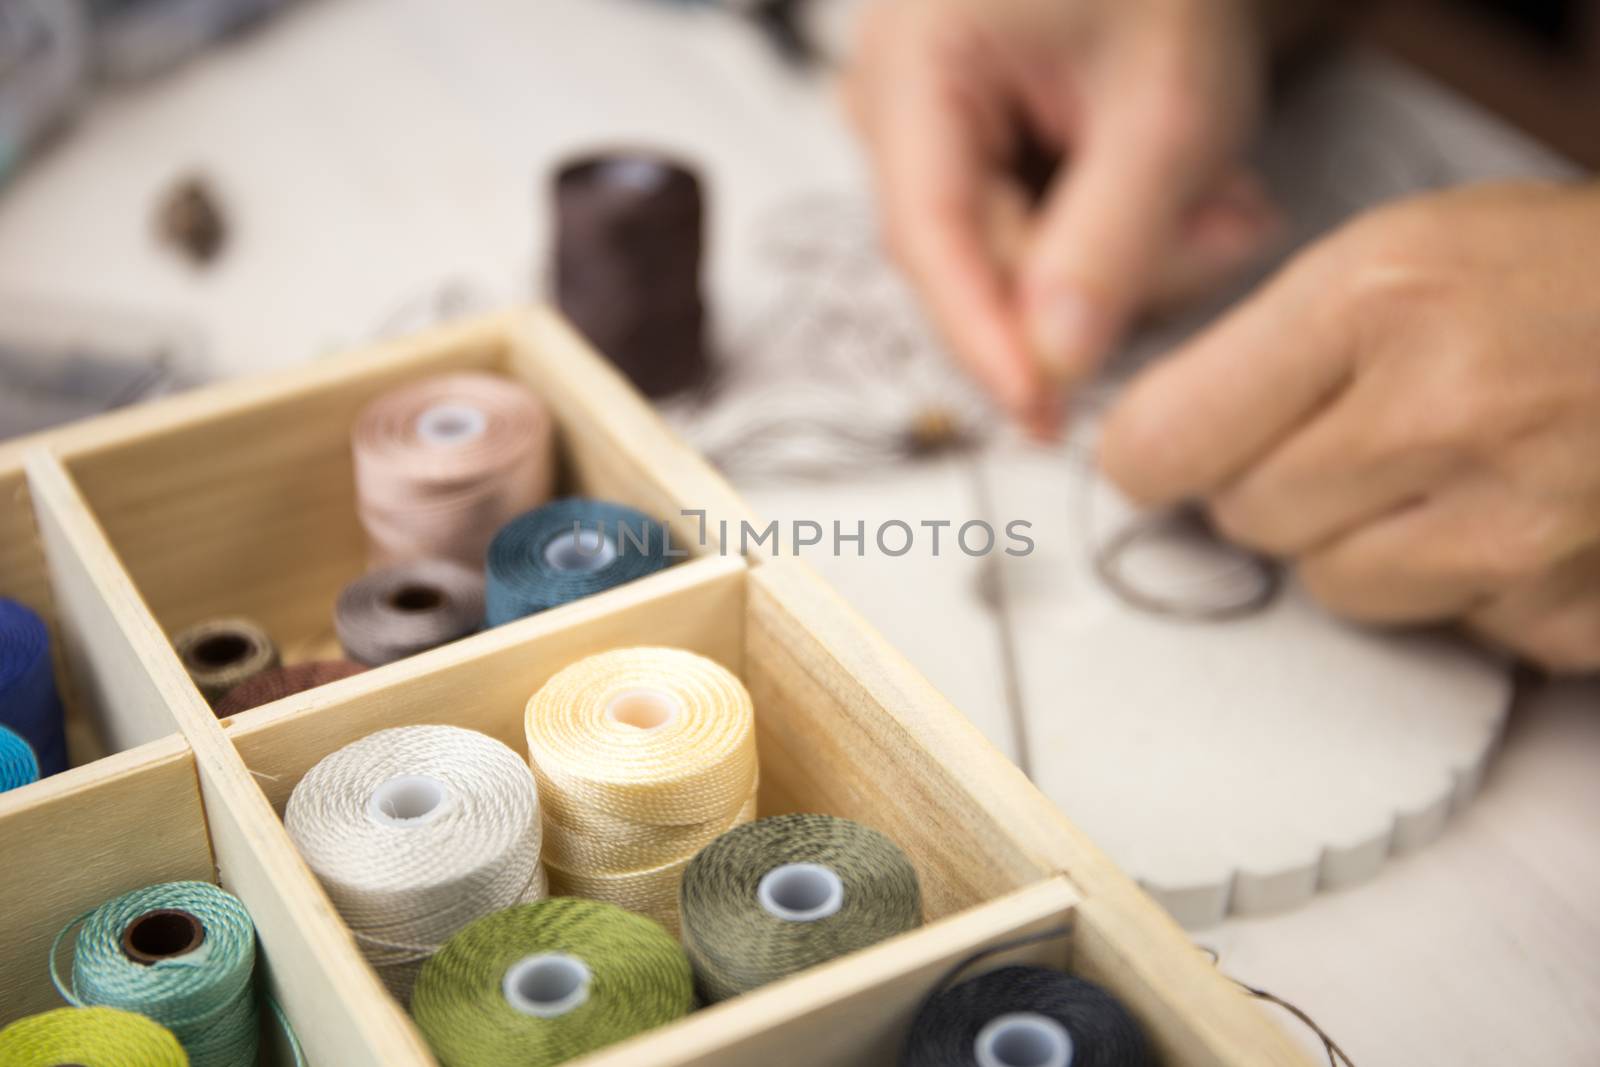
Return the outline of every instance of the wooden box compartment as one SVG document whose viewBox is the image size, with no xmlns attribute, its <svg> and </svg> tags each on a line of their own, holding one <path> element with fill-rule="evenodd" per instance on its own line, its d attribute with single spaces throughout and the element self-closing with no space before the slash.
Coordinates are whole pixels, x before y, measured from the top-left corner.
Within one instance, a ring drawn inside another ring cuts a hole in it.
<svg viewBox="0 0 1600 1067">
<path fill-rule="evenodd" d="M 740 673 L 755 699 L 762 766 L 761 811 L 824 810 L 881 828 L 911 854 L 923 882 L 928 926 L 588 1057 L 585 1066 L 890 1064 L 914 1009 L 954 961 L 1020 934 L 1070 924 L 1070 937 L 1033 945 L 1023 955 L 1071 968 L 1114 989 L 1143 1022 L 1167 1064 L 1199 1066 L 1308 1063 L 1263 1014 L 895 652 L 800 563 L 723 555 L 717 525 L 751 518 L 735 494 L 667 430 L 625 383 L 548 313 L 522 312 L 480 321 L 262 381 L 225 385 L 44 435 L 26 452 L 26 480 L 62 644 L 82 652 L 70 677 L 104 698 L 113 728 L 181 734 L 0 798 L 0 852 L 44 849 L 41 869 L 83 872 L 82 907 L 129 886 L 214 862 L 222 883 L 243 898 L 257 925 L 272 987 L 316 1067 L 425 1067 L 433 1061 L 400 1007 L 387 994 L 289 839 L 278 814 L 296 780 L 323 755 L 382 726 L 441 721 L 483 730 L 520 750 L 525 699 L 555 671 L 587 653 L 634 644 L 677 645 L 707 654 Z M 325 652 L 332 594 L 364 565 L 364 547 L 351 502 L 347 431 L 364 401 L 401 381 L 462 368 L 488 368 L 525 379 L 545 398 L 557 420 L 567 489 L 631 504 L 666 521 L 697 557 L 645 579 L 218 722 L 184 672 L 166 634 L 210 613 L 250 613 L 275 631 L 291 660 Z M 210 853 L 170 849 L 131 826 L 101 847 L 39 845 L 37 804 L 72 822 L 127 794 L 125 761 L 187 767 L 195 781 Z M 57 910 L 0 919 L 0 945 L 24 945 L 53 934 Z"/>
<path fill-rule="evenodd" d="M 526 382 L 544 398 L 560 391 L 545 363 L 526 355 L 534 345 L 513 346 L 503 329 L 479 325 L 434 338 L 424 345 L 396 345 L 369 359 L 331 364 L 268 386 L 250 387 L 228 408 L 205 405 L 168 417 L 159 429 L 128 439 L 117 436 L 72 451 L 66 458 L 70 473 L 152 613 L 169 635 L 203 619 L 241 615 L 259 621 L 276 641 L 285 663 L 341 656 L 333 628 L 333 606 L 342 588 L 369 568 L 368 546 L 357 513 L 349 434 L 360 410 L 376 396 L 409 381 L 461 371 L 490 372 Z M 664 521 L 675 521 L 674 551 L 700 552 L 698 522 L 679 515 L 679 502 L 648 466 L 617 450 L 615 439 L 586 409 L 550 402 L 557 425 L 558 495 L 582 495 L 628 504 Z"/>
</svg>

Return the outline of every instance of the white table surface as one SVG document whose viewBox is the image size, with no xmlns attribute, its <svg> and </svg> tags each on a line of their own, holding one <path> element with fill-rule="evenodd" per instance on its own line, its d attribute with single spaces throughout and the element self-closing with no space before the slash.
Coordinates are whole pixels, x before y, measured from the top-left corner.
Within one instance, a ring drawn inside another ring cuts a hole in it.
<svg viewBox="0 0 1600 1067">
<path fill-rule="evenodd" d="M 865 175 L 824 87 L 785 75 L 750 28 L 707 12 L 625 0 L 321 0 L 161 81 L 102 100 L 0 196 L 0 296 L 186 320 L 203 335 L 215 375 L 281 367 L 367 339 L 451 278 L 491 305 L 531 294 L 546 242 L 542 176 L 567 150 L 636 137 L 672 145 L 702 161 L 714 184 L 715 291 L 736 295 L 747 226 L 786 198 L 820 189 L 859 194 Z M 1519 711 L 1482 792 L 1430 848 L 1392 863 L 1374 880 L 1278 916 L 1228 922 L 1197 937 L 1221 951 L 1224 971 L 1291 999 L 1320 1019 L 1363 1067 L 1529 1063 L 1554 1067 L 1600 1063 L 1600 686 L 1567 685 Z M 1012 757 L 1027 758 L 1008 701 L 1003 637 L 983 607 L 976 573 L 945 567 L 919 604 L 877 593 L 850 561 L 822 560 L 822 570 Z M 212 177 L 232 223 L 233 243 L 213 270 L 197 273 L 156 245 L 149 220 L 160 189 L 195 168 Z M 929 500 L 958 505 L 974 491 L 959 460 L 877 482 L 869 478 L 794 498 L 758 485 L 750 492 L 758 507 L 826 509 L 860 518 Z M 965 621 L 935 641 L 921 620 L 933 612 Z"/>
</svg>

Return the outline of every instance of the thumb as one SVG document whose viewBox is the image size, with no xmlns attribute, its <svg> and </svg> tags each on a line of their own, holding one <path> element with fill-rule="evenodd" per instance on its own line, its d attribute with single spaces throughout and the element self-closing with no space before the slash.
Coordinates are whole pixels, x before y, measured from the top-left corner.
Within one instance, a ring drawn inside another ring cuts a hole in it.
<svg viewBox="0 0 1600 1067">
<path fill-rule="evenodd" d="M 1063 384 L 1074 383 L 1092 374 L 1139 308 L 1176 237 L 1182 214 L 1196 185 L 1194 154 L 1173 140 L 1148 133 L 1149 121 L 1134 124 L 1108 115 L 1089 134 L 1050 192 L 1022 273 L 1023 312 L 1036 362 L 1045 374 Z"/>
</svg>

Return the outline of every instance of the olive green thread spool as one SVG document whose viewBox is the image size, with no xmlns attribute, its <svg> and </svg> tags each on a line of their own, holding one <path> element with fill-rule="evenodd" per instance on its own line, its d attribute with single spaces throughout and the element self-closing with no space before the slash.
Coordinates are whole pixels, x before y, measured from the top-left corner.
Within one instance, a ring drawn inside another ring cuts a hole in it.
<svg viewBox="0 0 1600 1067">
<path fill-rule="evenodd" d="M 548 1067 L 683 1017 L 694 1007 L 693 976 L 684 951 L 658 923 L 609 904 L 574 898 L 556 898 L 510 907 L 474 921 L 455 935 L 422 967 L 412 999 L 412 1014 L 443 1067 Z"/>
<path fill-rule="evenodd" d="M 260 625 L 248 619 L 238 617 L 204 621 L 179 632 L 172 639 L 175 650 L 194 683 L 208 702 L 214 705 L 235 687 L 279 665 L 279 653 L 271 638 Z"/>
<path fill-rule="evenodd" d="M 883 834 L 859 824 L 826 815 L 794 814 L 763 819 L 728 832 L 701 851 L 685 869 L 680 898 L 684 942 L 703 996 L 710 1001 L 724 1000 L 914 928 L 921 924 L 921 894 L 915 870 L 900 849 Z"/>
</svg>

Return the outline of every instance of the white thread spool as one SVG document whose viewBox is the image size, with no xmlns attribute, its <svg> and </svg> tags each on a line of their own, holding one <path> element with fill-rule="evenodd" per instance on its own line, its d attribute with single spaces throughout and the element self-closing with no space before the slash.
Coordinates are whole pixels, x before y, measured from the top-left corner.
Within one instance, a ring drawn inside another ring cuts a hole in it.
<svg viewBox="0 0 1600 1067">
<path fill-rule="evenodd" d="M 416 419 L 415 428 L 418 439 L 433 447 L 455 447 L 474 441 L 487 431 L 488 419 L 483 410 L 469 405 L 456 403 L 441 403 L 425 409 Z"/>
<path fill-rule="evenodd" d="M 1071 1036 L 1064 1026 L 1055 1019 L 1034 1012 L 1018 1012 L 998 1016 L 985 1025 L 974 1041 L 974 1054 L 979 1067 L 1070 1067 L 1074 1050 Z"/>
<path fill-rule="evenodd" d="M 587 965 L 577 957 L 562 953 L 546 953 L 523 958 L 508 969 L 502 982 L 502 991 L 509 1005 L 523 1014 L 546 1019 L 562 1017 L 588 1001 L 592 975 Z"/>
<path fill-rule="evenodd" d="M 838 913 L 843 906 L 845 893 L 842 879 L 833 869 L 817 863 L 791 863 L 774 868 L 761 878 L 757 888 L 757 897 L 761 907 L 769 914 L 784 921 L 801 923 L 818 921 Z"/>
<path fill-rule="evenodd" d="M 564 531 L 546 543 L 543 554 L 546 562 L 552 569 L 562 573 L 593 573 L 602 570 L 616 559 L 618 552 L 616 544 L 611 536 L 598 529 Z"/>
<path fill-rule="evenodd" d="M 642 730 L 656 729 L 673 721 L 682 712 L 681 704 L 672 694 L 662 690 L 643 688 L 623 690 L 609 700 L 606 709 L 607 716 L 616 722 Z"/>
<path fill-rule="evenodd" d="M 546 881 L 540 861 L 543 833 L 535 783 L 528 765 L 506 745 L 477 732 L 446 726 L 416 726 L 381 730 L 325 757 L 294 787 L 283 820 L 293 840 L 355 936 L 364 954 L 396 997 L 406 1004 L 421 965 L 463 926 L 482 915 L 546 895 Z"/>
</svg>

